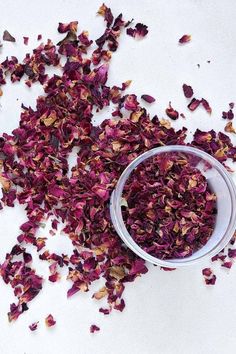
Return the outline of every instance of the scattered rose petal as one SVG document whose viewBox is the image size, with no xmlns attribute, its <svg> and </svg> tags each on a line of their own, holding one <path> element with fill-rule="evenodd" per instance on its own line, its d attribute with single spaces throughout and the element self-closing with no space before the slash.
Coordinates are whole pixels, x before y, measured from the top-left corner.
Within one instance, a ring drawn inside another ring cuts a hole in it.
<svg viewBox="0 0 236 354">
<path fill-rule="evenodd" d="M 3 34 L 3 40 L 6 41 L 12 42 L 16 42 L 15 38 L 6 30 L 5 30 Z"/>
<path fill-rule="evenodd" d="M 171 102 L 169 102 L 169 106 L 166 110 L 166 112 L 167 116 L 173 120 L 174 120 L 178 119 L 179 115 L 179 114 L 176 110 L 175 111 L 171 105 Z"/>
<path fill-rule="evenodd" d="M 163 270 L 166 271 L 173 271 L 177 269 L 175 268 L 163 267 L 159 267 Z"/>
<path fill-rule="evenodd" d="M 144 94 L 144 95 L 141 96 L 141 98 L 145 101 L 149 103 L 151 103 L 155 102 L 155 98 L 149 95 Z"/>
<path fill-rule="evenodd" d="M 55 325 L 56 323 L 56 322 L 51 314 L 49 314 L 45 319 L 45 323 L 47 327 L 51 327 Z"/>
<path fill-rule="evenodd" d="M 231 268 L 233 263 L 231 262 L 233 261 L 226 261 L 228 262 L 224 262 L 221 266 L 229 269 Z"/>
<path fill-rule="evenodd" d="M 58 28 L 58 32 L 61 33 L 65 33 L 70 31 L 73 32 L 77 32 L 78 21 L 73 21 L 69 23 L 64 24 L 66 23 L 59 23 Z"/>
<path fill-rule="evenodd" d="M 203 98 L 202 98 L 201 102 L 205 110 L 210 114 L 212 113 L 212 109 L 209 104 L 208 101 Z"/>
<path fill-rule="evenodd" d="M 222 118 L 225 119 L 232 120 L 234 118 L 234 114 L 231 108 L 228 112 L 224 112 L 223 110 L 222 114 Z"/>
<path fill-rule="evenodd" d="M 100 308 L 99 311 L 100 312 L 104 314 L 105 315 L 109 315 L 110 313 L 110 309 Z"/>
<path fill-rule="evenodd" d="M 228 251 L 228 257 L 231 258 L 236 258 L 236 249 L 233 249 L 229 248 Z"/>
<path fill-rule="evenodd" d="M 232 133 L 236 134 L 236 130 L 233 126 L 233 125 L 231 121 L 227 123 L 224 129 L 226 132 Z"/>
<path fill-rule="evenodd" d="M 191 41 L 191 35 L 186 34 L 184 35 L 179 39 L 179 43 L 182 44 L 183 44 L 187 43 Z"/>
<path fill-rule="evenodd" d="M 112 25 L 114 18 L 110 8 L 109 8 L 103 3 L 102 7 L 101 5 L 98 11 L 98 14 L 104 17 L 104 19 L 107 23 L 107 27 L 110 27 Z"/>
<path fill-rule="evenodd" d="M 210 277 L 212 274 L 212 270 L 209 268 L 205 268 L 202 270 L 202 274 L 205 276 Z"/>
<path fill-rule="evenodd" d="M 28 45 L 29 37 L 23 37 L 24 44 L 27 45 Z"/>
<path fill-rule="evenodd" d="M 193 95 L 193 91 L 192 87 L 186 84 L 183 84 L 183 91 L 186 98 L 191 98 Z"/>
<path fill-rule="evenodd" d="M 95 325 L 91 325 L 90 328 L 90 333 L 93 333 L 97 331 L 100 331 L 100 328 L 99 327 Z"/>
<path fill-rule="evenodd" d="M 36 331 L 37 330 L 39 321 L 38 321 L 36 322 L 35 322 L 30 325 L 29 324 L 29 329 L 32 331 Z"/>
<path fill-rule="evenodd" d="M 200 104 L 201 102 L 202 101 L 194 98 L 193 98 L 189 104 L 188 106 L 189 110 L 194 111 L 195 111 Z"/>
<path fill-rule="evenodd" d="M 212 277 L 208 279 L 209 278 L 205 278 L 205 281 L 206 285 L 215 285 L 216 280 L 216 278 L 217 280 L 216 275 L 213 275 Z"/>
<path fill-rule="evenodd" d="M 148 32 L 148 27 L 145 25 L 141 23 L 137 23 L 135 26 L 135 28 L 131 28 L 131 27 L 126 29 L 126 33 L 130 36 L 134 37 L 138 37 L 141 38 L 146 36 Z"/>
</svg>

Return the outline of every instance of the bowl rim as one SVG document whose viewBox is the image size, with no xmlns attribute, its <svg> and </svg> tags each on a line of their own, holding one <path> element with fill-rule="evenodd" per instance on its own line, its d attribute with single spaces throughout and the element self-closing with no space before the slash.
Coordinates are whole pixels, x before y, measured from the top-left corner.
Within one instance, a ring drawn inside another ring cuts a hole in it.
<svg viewBox="0 0 236 354">
<path fill-rule="evenodd" d="M 111 195 L 110 202 L 110 214 L 113 226 L 120 237 L 129 248 L 140 257 L 149 262 L 164 267 L 175 268 L 192 265 L 203 261 L 204 260 L 209 259 L 220 252 L 229 242 L 232 237 L 236 227 L 236 186 L 231 176 L 221 163 L 209 154 L 197 148 L 184 145 L 168 145 L 151 149 L 141 154 L 130 163 L 125 169 L 121 175 Z M 217 170 L 224 180 L 228 188 L 231 199 L 231 212 L 229 224 L 227 230 L 214 248 L 194 259 L 183 258 L 163 260 L 153 256 L 144 251 L 133 239 L 126 228 L 122 217 L 121 208 L 121 199 L 124 186 L 130 174 L 140 163 L 153 156 L 160 153 L 171 152 L 175 151 L 191 153 L 214 165 Z"/>
</svg>

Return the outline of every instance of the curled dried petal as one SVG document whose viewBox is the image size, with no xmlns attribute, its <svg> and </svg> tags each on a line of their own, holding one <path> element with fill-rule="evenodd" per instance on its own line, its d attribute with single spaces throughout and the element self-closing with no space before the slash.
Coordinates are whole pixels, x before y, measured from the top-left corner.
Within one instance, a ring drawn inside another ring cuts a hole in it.
<svg viewBox="0 0 236 354">
<path fill-rule="evenodd" d="M 166 112 L 167 116 L 173 120 L 177 120 L 179 116 L 179 114 L 176 110 L 175 111 L 171 105 L 171 102 L 169 102 L 169 106 L 166 110 Z"/>
</svg>

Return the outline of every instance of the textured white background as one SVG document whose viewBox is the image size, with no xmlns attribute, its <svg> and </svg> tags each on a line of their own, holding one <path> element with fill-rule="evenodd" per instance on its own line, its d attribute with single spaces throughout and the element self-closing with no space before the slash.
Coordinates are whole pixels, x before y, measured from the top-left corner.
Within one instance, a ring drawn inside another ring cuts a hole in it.
<svg viewBox="0 0 236 354">
<path fill-rule="evenodd" d="M 99 284 L 94 284 L 90 293 L 78 294 L 69 300 L 65 298 L 69 285 L 64 276 L 63 280 L 55 285 L 46 283 L 40 295 L 29 305 L 30 309 L 15 323 L 9 324 L 6 316 L 10 302 L 14 301 L 12 290 L 0 281 L 1 290 L 0 313 L 0 354 L 149 354 L 225 354 L 235 353 L 236 339 L 236 266 L 229 272 L 216 266 L 217 282 L 214 288 L 206 288 L 201 277 L 201 265 L 172 272 L 164 272 L 151 265 L 149 273 L 135 282 L 127 285 L 125 293 L 126 308 L 123 313 L 114 312 L 106 317 L 97 312 L 101 304 L 91 299 L 92 291 L 99 288 Z M 143 0 L 139 1 L 129 0 L 107 1 L 116 15 L 122 11 L 126 19 L 133 18 L 148 25 L 150 31 L 145 40 L 137 41 L 125 35 L 121 37 L 119 50 L 114 54 L 111 64 L 109 83 L 118 84 L 127 79 L 134 79 L 130 91 L 140 94 L 150 93 L 158 99 L 150 108 L 152 114 L 157 113 L 161 118 L 170 99 L 175 108 L 186 114 L 186 120 L 179 119 L 175 126 L 187 126 L 192 132 L 198 127 L 205 130 L 213 128 L 219 130 L 223 129 L 225 122 L 221 117 L 222 110 L 227 108 L 229 102 L 236 100 L 236 68 L 235 64 L 236 46 L 236 29 L 235 25 L 236 5 L 234 0 Z M 91 37 L 95 38 L 104 31 L 103 19 L 95 16 L 101 1 L 61 0 L 22 1 L 8 0 L 0 0 L 1 15 L 0 34 L 5 28 L 17 38 L 17 44 L 4 42 L 4 49 L 0 52 L 1 60 L 7 55 L 15 55 L 20 58 L 37 44 L 36 35 L 41 32 L 44 39 L 50 38 L 57 42 L 60 36 L 57 32 L 57 23 L 78 20 L 81 28 L 89 30 Z M 16 126 L 19 119 L 21 102 L 35 106 L 35 99 L 43 90 L 36 85 L 29 90 L 22 85 L 7 85 L 1 98 L 0 123 L 0 131 L 10 132 Z M 18 232 L 18 227 L 25 219 L 24 211 L 20 208 L 9 208 L 0 214 L 1 239 L 0 260 L 14 243 Z M 197 96 L 208 99 L 214 112 L 211 117 L 201 108 L 192 114 L 186 110 L 186 101 L 181 88 L 184 82 L 192 85 Z M 50 249 L 59 252 L 70 252 L 71 248 L 70 243 L 65 236 L 59 236 L 50 239 Z M 58 322 L 54 329 L 45 329 L 44 318 L 48 313 L 52 313 Z M 182 47 L 178 46 L 178 39 L 185 33 L 192 34 L 192 42 Z M 41 321 L 36 333 L 29 332 L 28 325 L 35 320 Z M 100 325 L 101 331 L 93 335 L 89 333 L 89 326 L 93 323 Z M 38 273 L 44 274 L 48 272 L 46 265 L 35 263 Z M 23 45 L 23 34 L 30 37 L 29 47 Z M 99 118 L 110 117 L 105 112 Z M 42 229 L 42 236 L 47 236 L 47 231 Z"/>
</svg>

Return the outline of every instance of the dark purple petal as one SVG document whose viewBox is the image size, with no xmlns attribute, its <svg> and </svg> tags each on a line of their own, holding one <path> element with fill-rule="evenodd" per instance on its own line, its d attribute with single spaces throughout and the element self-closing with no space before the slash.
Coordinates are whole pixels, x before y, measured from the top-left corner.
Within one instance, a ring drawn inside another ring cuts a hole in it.
<svg viewBox="0 0 236 354">
<path fill-rule="evenodd" d="M 216 278 L 217 280 L 216 275 L 214 275 L 210 278 L 205 278 L 205 281 L 206 285 L 215 285 L 216 280 Z"/>
<path fill-rule="evenodd" d="M 93 333 L 97 331 L 100 331 L 100 328 L 99 327 L 95 325 L 91 325 L 90 328 L 90 333 Z"/>
<path fill-rule="evenodd" d="M 186 98 L 190 98 L 192 97 L 194 92 L 193 91 L 192 87 L 186 84 L 183 84 L 183 91 Z"/>
<path fill-rule="evenodd" d="M 229 248 L 228 251 L 228 256 L 231 258 L 236 258 L 236 249 L 233 249 Z"/>
<path fill-rule="evenodd" d="M 145 101 L 149 103 L 151 103 L 155 102 L 155 98 L 149 95 L 145 94 L 140 97 Z"/>
</svg>

